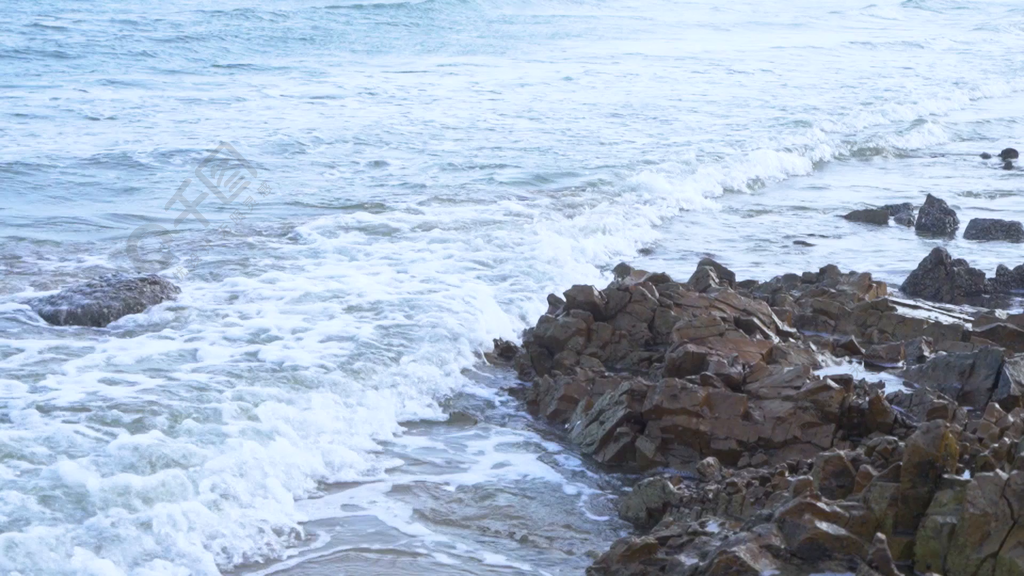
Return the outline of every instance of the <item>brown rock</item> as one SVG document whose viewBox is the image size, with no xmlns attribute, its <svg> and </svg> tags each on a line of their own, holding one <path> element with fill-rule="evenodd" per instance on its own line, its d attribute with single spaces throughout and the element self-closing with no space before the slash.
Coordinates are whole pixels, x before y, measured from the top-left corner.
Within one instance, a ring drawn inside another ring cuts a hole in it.
<svg viewBox="0 0 1024 576">
<path fill-rule="evenodd" d="M 853 492 L 856 474 L 846 456 L 843 452 L 834 449 L 819 454 L 815 459 L 811 474 L 815 489 L 825 498 L 832 500 L 843 500 Z"/>
<path fill-rule="evenodd" d="M 994 342 L 999 345 L 1014 353 L 1024 353 L 1024 329 L 1010 324 L 1002 323 L 990 325 L 978 330 L 972 331 L 972 338 L 977 337 Z"/>
<path fill-rule="evenodd" d="M 991 559 L 996 556 L 1014 523 L 1009 506 L 1003 496 L 1003 491 L 1008 479 L 1006 473 L 996 472 L 976 475 L 966 489 L 962 512 L 955 530 L 946 559 L 946 576 L 974 575 Z"/>
<path fill-rule="evenodd" d="M 603 293 L 593 286 L 583 285 L 575 285 L 563 293 L 565 299 L 563 307 L 564 311 L 577 310 L 582 310 L 591 314 L 596 320 L 601 321 L 605 319 L 605 308 L 607 304 L 607 299 Z"/>
<path fill-rule="evenodd" d="M 804 497 L 796 500 L 780 509 L 774 516 L 774 521 L 778 526 L 790 553 L 806 561 L 816 561 L 853 556 L 864 559 L 867 555 L 867 548 L 864 542 L 843 528 L 849 516 L 839 508 L 825 503 Z"/>
<path fill-rule="evenodd" d="M 871 567 L 883 576 L 903 576 L 897 569 L 888 545 L 888 541 L 885 535 L 881 533 L 876 533 L 873 539 L 869 553 L 869 563 Z"/>
<path fill-rule="evenodd" d="M 706 315 L 683 319 L 676 323 L 672 330 L 672 338 L 675 343 L 686 343 L 692 340 L 696 340 L 723 335 L 726 331 L 726 325 L 719 317 L 708 314 Z"/>
<path fill-rule="evenodd" d="M 936 420 L 924 423 L 908 439 L 905 446 L 900 481 L 899 511 L 896 517 L 895 530 L 910 533 L 914 532 L 926 512 L 943 474 L 954 472 L 959 455 L 959 446 L 951 431 L 948 423 Z"/>
</svg>

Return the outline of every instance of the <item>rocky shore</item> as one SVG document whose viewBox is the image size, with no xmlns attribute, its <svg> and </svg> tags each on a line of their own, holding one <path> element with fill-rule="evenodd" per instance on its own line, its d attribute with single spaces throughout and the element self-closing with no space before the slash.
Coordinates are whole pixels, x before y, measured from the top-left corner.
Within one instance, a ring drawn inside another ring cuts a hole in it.
<svg viewBox="0 0 1024 576">
<path fill-rule="evenodd" d="M 686 282 L 620 265 L 607 288 L 578 285 L 548 298 L 549 310 L 523 336 L 522 345 L 497 340 L 490 361 L 512 366 L 527 384 L 518 390 L 532 414 L 563 427 L 580 453 L 609 468 L 645 472 L 648 476 L 619 501 L 619 514 L 637 527 L 637 534 L 617 541 L 587 570 L 592 575 L 685 575 L 855 573 L 859 575 L 942 574 L 949 576 L 1024 576 L 1024 314 L 900 298 L 868 273 L 844 272 L 831 265 L 814 272 L 782 275 L 766 282 L 740 281 L 720 263 L 705 258 Z M 937 247 L 902 286 L 907 295 L 956 304 L 1024 288 L 1024 267 L 1000 269 L 993 280 Z"/>
</svg>

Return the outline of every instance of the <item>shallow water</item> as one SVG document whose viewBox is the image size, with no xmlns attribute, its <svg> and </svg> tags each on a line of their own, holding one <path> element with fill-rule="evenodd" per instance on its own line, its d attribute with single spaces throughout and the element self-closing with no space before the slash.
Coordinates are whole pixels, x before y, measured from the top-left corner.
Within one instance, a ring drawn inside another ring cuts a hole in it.
<svg viewBox="0 0 1024 576">
<path fill-rule="evenodd" d="M 972 216 L 1024 219 L 1023 173 L 976 157 L 1024 141 L 1020 108 L 1024 11 L 1017 2 L 916 1 L 610 2 L 599 0 L 435 0 L 387 3 L 244 1 L 155 3 L 16 0 L 0 18 L 0 268 L 0 571 L 27 574 L 398 573 L 578 573 L 626 527 L 612 516 L 624 480 L 590 468 L 503 392 L 512 376 L 484 367 L 479 356 L 494 337 L 514 338 L 545 309 L 544 296 L 580 282 L 606 283 L 619 260 L 687 278 L 701 255 L 713 255 L 748 279 L 827 265 L 872 272 L 896 286 L 935 244 L 987 270 L 1024 261 L 1020 245 L 920 239 L 909 229 L 848 223 L 837 216 L 855 208 L 941 196 L 959 211 L 963 227 Z M 142 225 L 160 225 L 171 232 L 139 244 L 142 254 L 171 256 L 163 274 L 183 274 L 181 299 L 99 329 L 49 327 L 24 304 L 31 297 L 111 270 L 131 270 L 128 236 Z M 163 209 L 187 177 L 189 202 L 204 190 L 194 169 L 222 140 L 233 144 L 255 171 L 249 190 L 228 204 L 211 195 L 199 206 L 210 228 L 191 215 L 174 227 L 183 204 Z"/>
</svg>

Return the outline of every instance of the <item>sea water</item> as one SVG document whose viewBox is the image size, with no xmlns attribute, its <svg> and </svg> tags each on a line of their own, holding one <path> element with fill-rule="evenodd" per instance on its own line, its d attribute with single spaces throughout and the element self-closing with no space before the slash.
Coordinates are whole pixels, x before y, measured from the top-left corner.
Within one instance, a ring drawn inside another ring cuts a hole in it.
<svg viewBox="0 0 1024 576">
<path fill-rule="evenodd" d="M 564 443 L 559 430 L 532 420 L 505 389 L 516 384 L 510 371 L 487 367 L 481 356 L 495 337 L 514 339 L 546 309 L 545 296 L 578 283 L 605 284 L 618 261 L 687 278 L 700 256 L 711 255 L 748 279 L 816 269 L 828 263 L 873 274 L 895 286 L 937 244 L 987 271 L 1024 262 L 1020 245 L 919 238 L 910 229 L 849 223 L 838 216 L 854 209 L 940 196 L 959 212 L 963 227 L 973 217 L 1024 219 L 1023 173 L 977 156 L 1023 143 L 1024 8 L 1017 1 L 915 0 L 696 0 L 430 0 L 416 2 L 322 0 L 12 1 L 0 13 L 0 429 L 0 574 L 577 574 L 629 528 L 614 515 L 615 501 L 630 480 L 591 466 Z M 154 267 L 138 253 L 158 254 L 159 271 L 182 287 L 180 298 L 100 328 L 50 327 L 29 309 L 28 299 L 104 273 Z M 196 172 L 223 142 L 244 162 L 248 186 L 235 198 L 208 190 Z M 204 220 L 174 200 L 180 189 Z"/>
</svg>

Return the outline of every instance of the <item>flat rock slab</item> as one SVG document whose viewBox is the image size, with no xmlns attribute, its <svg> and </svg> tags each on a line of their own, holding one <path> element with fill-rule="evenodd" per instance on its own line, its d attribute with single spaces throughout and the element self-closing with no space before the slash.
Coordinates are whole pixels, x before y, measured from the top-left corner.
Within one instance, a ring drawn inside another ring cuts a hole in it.
<svg viewBox="0 0 1024 576">
<path fill-rule="evenodd" d="M 150 307 L 167 300 L 174 300 L 181 290 L 168 280 L 156 275 L 131 276 L 122 274 L 111 274 L 68 287 L 56 294 L 34 299 L 28 303 L 32 309 L 50 324 L 65 326 L 71 325 L 95 327 L 103 327 L 124 316 L 143 312 Z"/>
</svg>

